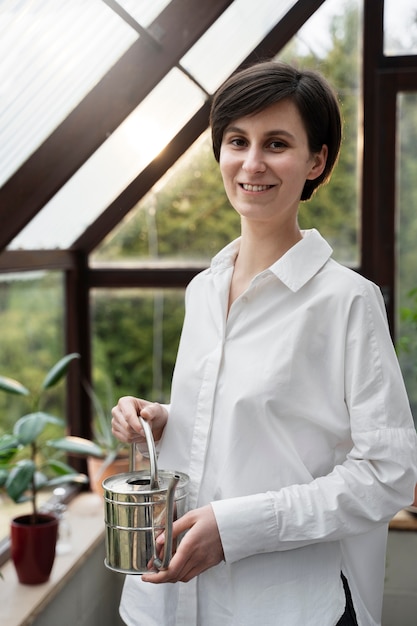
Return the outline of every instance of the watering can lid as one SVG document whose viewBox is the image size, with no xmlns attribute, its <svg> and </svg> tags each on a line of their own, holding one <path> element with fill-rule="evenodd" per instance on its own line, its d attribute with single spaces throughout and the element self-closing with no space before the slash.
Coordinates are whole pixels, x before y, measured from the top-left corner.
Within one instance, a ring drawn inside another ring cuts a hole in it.
<svg viewBox="0 0 417 626">
<path fill-rule="evenodd" d="M 105 479 L 102 484 L 105 491 L 123 494 L 161 493 L 166 492 L 171 481 L 174 476 L 178 476 L 179 480 L 176 491 L 185 487 L 189 480 L 188 476 L 181 472 L 177 472 L 166 470 L 159 470 L 158 475 L 158 488 L 151 489 L 151 476 L 149 470 L 136 471 L 113 475 Z"/>
</svg>

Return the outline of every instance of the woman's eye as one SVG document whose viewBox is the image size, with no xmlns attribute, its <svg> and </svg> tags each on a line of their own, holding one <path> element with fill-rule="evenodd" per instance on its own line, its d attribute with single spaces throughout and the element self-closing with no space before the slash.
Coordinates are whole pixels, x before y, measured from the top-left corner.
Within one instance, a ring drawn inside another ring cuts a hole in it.
<svg viewBox="0 0 417 626">
<path fill-rule="evenodd" d="M 245 145 L 246 143 L 244 139 L 240 138 L 232 138 L 230 142 L 233 145 L 237 147 L 241 147 Z"/>
<path fill-rule="evenodd" d="M 269 144 L 271 149 L 276 150 L 281 150 L 285 148 L 286 146 L 286 144 L 282 141 L 278 140 L 274 140 Z"/>
</svg>

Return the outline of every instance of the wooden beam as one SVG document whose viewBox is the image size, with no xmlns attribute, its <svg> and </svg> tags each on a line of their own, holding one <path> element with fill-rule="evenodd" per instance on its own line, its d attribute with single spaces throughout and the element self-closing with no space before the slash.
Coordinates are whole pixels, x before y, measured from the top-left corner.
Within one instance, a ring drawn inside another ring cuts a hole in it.
<svg viewBox="0 0 417 626">
<path fill-rule="evenodd" d="M 43 270 L 67 270 L 74 268 L 74 256 L 73 252 L 66 250 L 5 250 L 0 255 L 0 272 L 13 272 Z"/>
<path fill-rule="evenodd" d="M 187 267 L 162 267 L 157 265 L 153 267 L 123 268 L 94 268 L 89 270 L 88 275 L 88 284 L 90 288 L 94 287 L 103 288 L 166 288 L 185 287 L 195 275 L 205 269 L 206 265 Z"/>
</svg>

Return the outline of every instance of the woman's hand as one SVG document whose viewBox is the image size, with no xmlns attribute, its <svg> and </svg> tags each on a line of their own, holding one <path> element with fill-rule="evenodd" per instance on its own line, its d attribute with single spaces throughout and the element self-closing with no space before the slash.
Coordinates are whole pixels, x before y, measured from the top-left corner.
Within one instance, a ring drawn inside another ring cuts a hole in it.
<svg viewBox="0 0 417 626">
<path fill-rule="evenodd" d="M 112 431 L 114 436 L 121 441 L 126 443 L 145 442 L 145 435 L 138 416 L 139 415 L 149 422 L 152 429 L 154 440 L 158 441 L 161 437 L 168 418 L 168 413 L 166 409 L 158 403 L 154 403 L 141 399 L 130 396 L 126 396 L 119 399 L 118 403 L 112 410 Z"/>
<path fill-rule="evenodd" d="M 173 523 L 173 539 L 183 532 L 188 531 L 181 541 L 175 553 L 170 562 L 168 569 L 157 572 L 150 572 L 141 576 L 144 582 L 160 583 L 187 582 L 204 571 L 224 560 L 224 555 L 216 520 L 212 507 L 208 505 L 189 512 Z M 158 547 L 163 547 L 165 537 L 162 533 L 156 541 Z"/>
</svg>

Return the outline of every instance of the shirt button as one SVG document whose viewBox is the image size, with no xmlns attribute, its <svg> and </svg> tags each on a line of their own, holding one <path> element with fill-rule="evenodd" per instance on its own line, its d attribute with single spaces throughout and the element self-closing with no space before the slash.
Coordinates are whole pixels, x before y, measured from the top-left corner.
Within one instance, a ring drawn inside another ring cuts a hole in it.
<svg viewBox="0 0 417 626">
<path fill-rule="evenodd" d="M 247 296 L 243 296 L 242 298 L 242 302 L 246 304 L 248 302 L 248 298 Z"/>
</svg>

